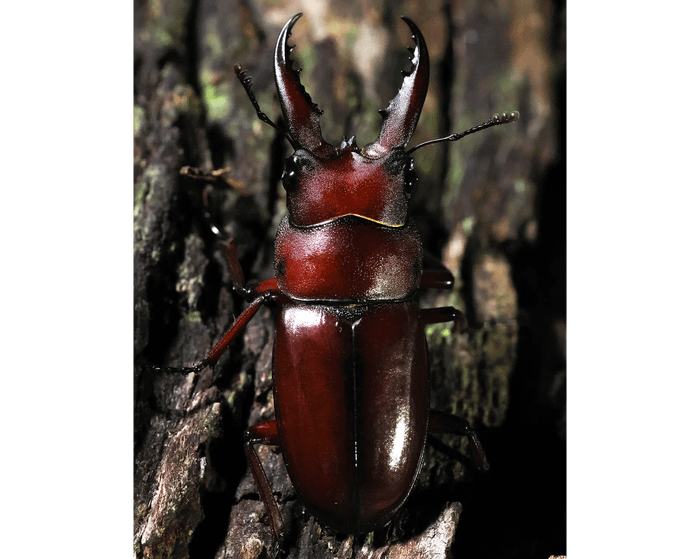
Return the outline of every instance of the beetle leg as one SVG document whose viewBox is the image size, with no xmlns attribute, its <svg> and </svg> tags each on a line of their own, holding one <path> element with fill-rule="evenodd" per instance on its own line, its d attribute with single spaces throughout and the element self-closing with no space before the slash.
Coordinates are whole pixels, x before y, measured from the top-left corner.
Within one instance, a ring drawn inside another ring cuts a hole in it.
<svg viewBox="0 0 700 559">
<path fill-rule="evenodd" d="M 257 489 L 270 515 L 272 528 L 278 542 L 281 542 L 282 517 L 273 495 L 271 485 L 265 473 L 258 455 L 253 446 L 254 444 L 279 445 L 279 439 L 276 420 L 268 420 L 248 428 L 244 434 L 245 454 Z"/>
<path fill-rule="evenodd" d="M 420 289 L 427 289 L 431 288 L 435 289 L 451 289 L 454 284 L 454 278 L 448 270 L 447 273 L 437 269 L 431 269 L 429 270 L 424 270 L 421 279 Z"/>
<path fill-rule="evenodd" d="M 421 309 L 420 315 L 420 319 L 423 325 L 454 321 L 460 332 L 466 331 L 467 324 L 465 315 L 459 310 L 453 307 L 436 307 L 438 308 Z"/>
<path fill-rule="evenodd" d="M 477 467 L 482 470 L 489 470 L 489 464 L 480 441 L 468 420 L 455 415 L 440 411 L 431 409 L 429 419 L 428 428 L 428 432 L 432 434 L 452 434 L 468 437 L 473 459 Z"/>
<path fill-rule="evenodd" d="M 276 290 L 267 290 L 259 295 L 235 320 L 229 329 L 221 338 L 203 361 L 192 367 L 161 367 L 149 365 L 149 368 L 157 372 L 168 373 L 188 374 L 193 372 L 198 373 L 208 366 L 214 366 L 228 346 L 250 321 L 263 304 L 271 302 L 281 293 Z"/>
<path fill-rule="evenodd" d="M 421 289 L 435 288 L 440 289 L 452 289 L 454 286 L 454 276 L 446 266 L 436 257 L 429 253 L 424 253 L 424 266 L 420 284 Z"/>
<path fill-rule="evenodd" d="M 250 321 L 262 305 L 272 301 L 281 293 L 274 290 L 269 290 L 264 292 L 251 302 L 249 306 L 237 317 L 229 329 L 216 344 L 207 357 L 202 363 L 204 366 L 209 365 L 214 365 L 219 359 L 228 346 Z"/>
<path fill-rule="evenodd" d="M 229 271 L 234 289 L 241 297 L 248 301 L 260 296 L 269 291 L 276 292 L 280 292 L 275 278 L 271 278 L 258 283 L 245 286 L 245 279 L 240 265 L 236 245 L 231 238 L 224 248 L 224 253 L 226 258 Z"/>
<path fill-rule="evenodd" d="M 234 288 L 237 292 L 242 288 L 245 283 L 245 279 L 239 260 L 239 258 L 235 243 L 232 238 L 229 238 L 224 250 L 224 255 L 225 255 L 229 271 Z"/>
</svg>

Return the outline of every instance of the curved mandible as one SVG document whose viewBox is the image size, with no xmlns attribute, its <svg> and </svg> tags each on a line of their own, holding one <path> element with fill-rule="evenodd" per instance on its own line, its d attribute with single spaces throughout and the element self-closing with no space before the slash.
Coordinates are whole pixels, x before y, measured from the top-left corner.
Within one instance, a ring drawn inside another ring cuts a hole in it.
<svg viewBox="0 0 700 559">
<path fill-rule="evenodd" d="M 292 28 L 303 13 L 298 13 L 289 20 L 281 31 L 276 44 L 274 59 L 275 77 L 283 115 L 290 135 L 295 144 L 295 148 L 304 148 L 319 156 L 323 155 L 335 149 L 323 139 L 320 126 L 320 117 L 323 112 L 313 102 L 301 83 L 299 77 L 300 70 L 293 70 L 292 65 L 291 52 L 294 47 L 287 44 Z"/>
<path fill-rule="evenodd" d="M 401 16 L 412 32 L 415 45 L 412 58 L 412 70 L 405 76 L 398 94 L 391 102 L 387 108 L 379 111 L 383 119 L 383 123 L 378 139 L 364 148 L 365 155 L 369 157 L 381 157 L 393 148 L 404 147 L 408 144 L 415 130 L 428 89 L 429 77 L 429 57 L 425 41 L 420 31 L 414 22 L 408 18 Z"/>
</svg>

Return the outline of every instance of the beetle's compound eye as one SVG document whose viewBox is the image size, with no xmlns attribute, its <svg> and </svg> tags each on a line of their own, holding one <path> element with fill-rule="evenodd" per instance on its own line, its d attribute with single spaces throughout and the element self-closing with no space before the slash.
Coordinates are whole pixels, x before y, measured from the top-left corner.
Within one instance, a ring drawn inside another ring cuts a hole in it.
<svg viewBox="0 0 700 559">
<path fill-rule="evenodd" d="M 301 173 L 311 171 L 314 166 L 310 153 L 299 150 L 286 159 L 285 165 L 285 169 L 282 175 L 282 180 L 283 186 L 287 192 L 293 191 L 298 187 L 299 181 L 299 177 Z"/>
<path fill-rule="evenodd" d="M 298 158 L 295 154 L 286 159 L 285 165 L 285 169 L 282 175 L 282 183 L 285 191 L 289 192 L 295 190 L 298 185 Z"/>
</svg>

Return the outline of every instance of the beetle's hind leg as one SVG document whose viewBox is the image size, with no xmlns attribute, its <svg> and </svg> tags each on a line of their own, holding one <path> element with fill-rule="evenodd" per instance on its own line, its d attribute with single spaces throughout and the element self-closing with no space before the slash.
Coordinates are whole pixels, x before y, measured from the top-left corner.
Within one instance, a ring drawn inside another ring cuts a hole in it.
<svg viewBox="0 0 700 559">
<path fill-rule="evenodd" d="M 437 410 L 431 409 L 429 418 L 428 431 L 431 434 L 452 434 L 467 437 L 472 454 L 473 461 L 478 468 L 485 471 L 489 469 L 489 464 L 482 446 L 480 440 L 468 420 L 458 416 Z"/>
</svg>

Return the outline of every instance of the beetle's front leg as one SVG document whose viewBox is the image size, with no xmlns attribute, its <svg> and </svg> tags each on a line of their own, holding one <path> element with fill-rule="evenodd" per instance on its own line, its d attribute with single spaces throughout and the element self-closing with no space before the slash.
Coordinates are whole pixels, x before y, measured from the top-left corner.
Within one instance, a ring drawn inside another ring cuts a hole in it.
<svg viewBox="0 0 700 559">
<path fill-rule="evenodd" d="M 455 415 L 437 410 L 431 409 L 429 418 L 428 431 L 431 434 L 450 434 L 468 437 L 474 463 L 481 470 L 488 470 L 490 466 L 480 441 L 468 420 Z"/>
<path fill-rule="evenodd" d="M 237 249 L 233 239 L 229 239 L 224 249 L 224 253 L 234 289 L 240 296 L 249 301 L 269 291 L 279 293 L 279 288 L 275 278 L 271 278 L 258 283 L 245 286 L 245 278 L 239 260 Z"/>
<path fill-rule="evenodd" d="M 453 289 L 455 280 L 453 275 L 447 267 L 436 257 L 429 253 L 424 253 L 424 258 L 423 270 L 421 278 L 421 289 Z"/>
</svg>

